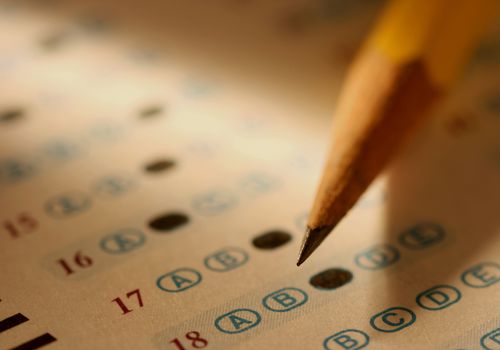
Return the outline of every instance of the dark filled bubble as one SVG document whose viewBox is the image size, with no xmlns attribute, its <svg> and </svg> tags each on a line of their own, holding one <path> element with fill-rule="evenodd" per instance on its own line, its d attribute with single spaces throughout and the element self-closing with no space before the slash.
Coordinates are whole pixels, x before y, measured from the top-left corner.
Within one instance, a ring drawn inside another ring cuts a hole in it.
<svg viewBox="0 0 500 350">
<path fill-rule="evenodd" d="M 14 108 L 3 109 L 5 110 L 0 110 L 0 122 L 5 123 L 15 121 L 25 117 L 25 110 L 19 107 L 12 107 Z"/>
<path fill-rule="evenodd" d="M 160 105 L 153 105 L 142 109 L 139 111 L 138 115 L 140 119 L 148 119 L 158 117 L 164 114 L 164 107 Z"/>
<path fill-rule="evenodd" d="M 176 162 L 170 159 L 159 159 L 149 163 L 144 166 L 144 170 L 149 173 L 159 173 L 168 170 L 172 168 L 176 165 Z"/>
<path fill-rule="evenodd" d="M 317 289 L 331 290 L 339 288 L 347 284 L 353 279 L 353 275 L 350 271 L 340 268 L 329 268 L 318 273 L 314 275 L 310 278 L 309 283 L 314 287 L 319 288 Z"/>
<path fill-rule="evenodd" d="M 177 213 L 169 213 L 163 214 L 154 218 L 149 221 L 149 227 L 156 231 L 160 231 L 165 232 L 174 230 L 189 223 L 189 217 L 185 214 L 175 212 Z"/>
<path fill-rule="evenodd" d="M 252 243 L 256 248 L 266 250 L 270 250 L 275 249 L 291 241 L 292 237 L 288 232 L 281 231 L 277 230 L 272 230 L 274 231 L 269 231 L 262 234 L 258 236 L 253 239 Z"/>
</svg>

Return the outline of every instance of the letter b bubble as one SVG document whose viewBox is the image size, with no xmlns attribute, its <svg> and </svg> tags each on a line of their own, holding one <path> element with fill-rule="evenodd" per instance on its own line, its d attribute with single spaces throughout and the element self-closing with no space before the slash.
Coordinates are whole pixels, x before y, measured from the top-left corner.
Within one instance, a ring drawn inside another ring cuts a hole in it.
<svg viewBox="0 0 500 350">
<path fill-rule="evenodd" d="M 462 280 L 467 286 L 475 288 L 483 288 L 488 287 L 500 281 L 500 265 L 492 262 L 485 262 L 474 266 L 463 273 L 461 277 Z"/>
<path fill-rule="evenodd" d="M 416 301 L 419 306 L 425 309 L 430 310 L 440 310 L 445 308 L 459 301 L 461 297 L 460 291 L 456 288 L 452 286 L 448 285 L 438 285 L 421 293 L 417 295 Z"/>
<path fill-rule="evenodd" d="M 376 330 L 382 332 L 395 332 L 407 327 L 414 323 L 416 319 L 416 315 L 410 310 L 406 308 L 400 307 L 393 307 L 385 310 L 371 317 L 370 321 L 370 325 Z"/>
<path fill-rule="evenodd" d="M 298 307 L 306 303 L 308 299 L 308 297 L 306 293 L 298 288 L 288 287 L 276 291 L 268 295 L 264 298 L 262 302 L 265 307 L 269 310 L 275 312 L 286 312 Z"/>
<path fill-rule="evenodd" d="M 483 349 L 490 350 L 500 350 L 500 328 L 498 328 L 481 337 L 480 343 Z"/>
<path fill-rule="evenodd" d="M 193 269 L 189 268 L 180 268 L 170 272 L 161 276 L 157 280 L 157 285 L 161 290 L 172 293 L 176 292 L 180 292 L 195 286 L 201 282 L 202 278 L 201 274 L 197 271 Z"/>
<path fill-rule="evenodd" d="M 243 332 L 248 330 L 258 325 L 261 321 L 261 317 L 258 312 L 250 309 L 236 309 L 218 317 L 215 321 L 215 327 L 221 332 L 228 334 L 235 334 Z"/>
<path fill-rule="evenodd" d="M 357 350 L 361 349 L 365 347 L 369 344 L 369 336 L 365 333 L 359 330 L 355 329 L 347 329 L 330 336 L 325 339 L 323 345 L 326 350 Z"/>
<path fill-rule="evenodd" d="M 205 258 L 204 263 L 207 268 L 213 271 L 222 272 L 228 271 L 236 268 L 246 263 L 248 259 L 248 254 L 243 250 L 239 248 L 226 248 L 212 254 Z"/>
<path fill-rule="evenodd" d="M 381 269 L 389 266 L 397 262 L 400 257 L 399 253 L 397 249 L 389 245 L 378 245 L 369 249 L 358 254 L 355 259 L 355 263 L 360 267 L 371 270 Z"/>
</svg>

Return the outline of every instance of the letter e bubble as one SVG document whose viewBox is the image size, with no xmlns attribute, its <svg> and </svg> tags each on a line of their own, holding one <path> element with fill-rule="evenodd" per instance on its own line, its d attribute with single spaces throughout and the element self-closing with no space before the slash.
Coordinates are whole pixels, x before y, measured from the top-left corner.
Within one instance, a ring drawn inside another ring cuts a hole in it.
<svg viewBox="0 0 500 350">
<path fill-rule="evenodd" d="M 400 234 L 399 238 L 399 242 L 404 246 L 411 249 L 422 249 L 435 244 L 443 240 L 445 233 L 444 229 L 440 225 L 433 223 L 421 223 L 406 231 Z"/>
<path fill-rule="evenodd" d="M 164 291 L 172 293 L 179 292 L 186 290 L 193 287 L 201 282 L 202 278 L 201 274 L 197 271 L 193 269 L 189 268 L 180 268 L 175 270 L 161 276 L 157 280 L 157 284 L 158 288 Z"/>
<path fill-rule="evenodd" d="M 215 321 L 215 327 L 221 332 L 228 334 L 235 334 L 239 333 L 244 332 L 258 325 L 261 321 L 261 317 L 258 312 L 250 309 L 236 309 L 218 317 Z"/>
<path fill-rule="evenodd" d="M 355 263 L 360 267 L 371 270 L 380 269 L 387 267 L 395 263 L 400 259 L 400 255 L 397 249 L 389 245 L 378 245 L 369 249 L 358 254 L 355 259 Z"/>
<path fill-rule="evenodd" d="M 308 299 L 308 297 L 306 293 L 300 289 L 291 287 L 287 287 L 276 291 L 264 297 L 262 302 L 264 306 L 269 310 L 275 312 L 286 312 L 298 307 L 306 303 Z"/>
<path fill-rule="evenodd" d="M 244 264 L 248 261 L 248 254 L 243 250 L 239 248 L 225 248 L 210 255 L 204 259 L 204 263 L 207 268 L 213 271 L 221 272 L 225 272 L 236 268 Z"/>
<path fill-rule="evenodd" d="M 483 288 L 488 287 L 500 281 L 500 265 L 492 262 L 485 262 L 476 265 L 464 272 L 461 276 L 462 281 L 469 287 L 478 288 Z"/>
<path fill-rule="evenodd" d="M 414 312 L 406 308 L 400 307 L 393 307 L 385 310 L 371 317 L 370 321 L 370 325 L 376 330 L 382 332 L 395 332 L 407 327 L 414 323 L 416 319 L 416 316 Z"/>
<path fill-rule="evenodd" d="M 498 328 L 486 334 L 481 337 L 480 343 L 483 349 L 490 350 L 500 350 L 500 328 Z"/>
<path fill-rule="evenodd" d="M 323 345 L 326 350 L 335 350 L 339 349 L 346 350 L 357 350 L 361 349 L 365 347 L 369 344 L 369 336 L 362 331 L 355 329 L 347 329 L 334 334 L 325 339 Z"/>
<path fill-rule="evenodd" d="M 459 301 L 461 297 L 460 291 L 456 288 L 452 286 L 448 285 L 438 285 L 419 294 L 416 299 L 417 304 L 421 307 L 428 310 L 440 310 L 445 308 Z"/>
</svg>

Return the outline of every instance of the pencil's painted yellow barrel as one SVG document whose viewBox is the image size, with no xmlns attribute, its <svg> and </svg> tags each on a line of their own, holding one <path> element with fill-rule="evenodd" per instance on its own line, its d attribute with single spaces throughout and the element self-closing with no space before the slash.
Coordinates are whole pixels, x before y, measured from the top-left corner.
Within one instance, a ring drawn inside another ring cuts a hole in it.
<svg viewBox="0 0 500 350">
<path fill-rule="evenodd" d="M 500 0 L 391 0 L 381 17 L 373 34 L 369 41 L 369 45 L 374 45 L 397 63 L 421 59 L 423 61 L 433 82 L 438 86 L 445 87 L 451 83 L 465 64 L 484 31 L 498 13 Z"/>
</svg>

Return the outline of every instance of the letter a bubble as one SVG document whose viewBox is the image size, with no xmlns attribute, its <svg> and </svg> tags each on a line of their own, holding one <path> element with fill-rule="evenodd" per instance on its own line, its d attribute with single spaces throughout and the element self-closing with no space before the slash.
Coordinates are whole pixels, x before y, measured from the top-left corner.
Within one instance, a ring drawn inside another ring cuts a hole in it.
<svg viewBox="0 0 500 350">
<path fill-rule="evenodd" d="M 176 270 L 175 270 L 161 276 L 157 280 L 157 284 L 158 288 L 164 291 L 172 293 L 179 292 L 186 290 L 193 287 L 201 282 L 202 278 L 201 274 L 197 271 L 193 269 L 189 268 L 181 268 Z"/>
<path fill-rule="evenodd" d="M 230 334 L 235 334 L 244 332 L 258 325 L 261 321 L 261 317 L 259 313 L 253 310 L 249 309 L 235 309 L 218 317 L 215 321 L 215 325 L 216 329 L 223 333 Z"/>
</svg>

